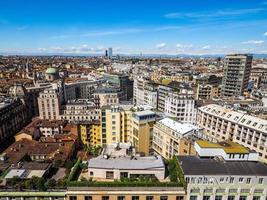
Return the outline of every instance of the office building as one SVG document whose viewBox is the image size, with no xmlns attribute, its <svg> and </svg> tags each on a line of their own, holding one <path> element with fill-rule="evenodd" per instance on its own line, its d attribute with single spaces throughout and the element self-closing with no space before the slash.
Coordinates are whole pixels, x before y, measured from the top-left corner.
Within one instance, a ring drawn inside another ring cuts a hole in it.
<svg viewBox="0 0 267 200">
<path fill-rule="evenodd" d="M 231 54 L 233 55 L 228 55 L 225 57 L 224 66 L 224 73 L 222 83 L 222 87 L 221 96 L 224 98 L 229 98 L 233 97 L 242 96 L 243 92 L 247 90 L 250 74 L 252 63 L 252 57 L 251 55 L 243 54 Z"/>
<path fill-rule="evenodd" d="M 113 56 L 113 50 L 110 46 L 110 48 L 108 48 L 108 57 L 110 60 Z"/>
</svg>

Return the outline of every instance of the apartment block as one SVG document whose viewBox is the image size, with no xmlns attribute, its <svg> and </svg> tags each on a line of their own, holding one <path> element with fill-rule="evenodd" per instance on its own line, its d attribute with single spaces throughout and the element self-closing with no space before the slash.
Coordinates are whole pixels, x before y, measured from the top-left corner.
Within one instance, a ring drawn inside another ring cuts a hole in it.
<svg viewBox="0 0 267 200">
<path fill-rule="evenodd" d="M 244 146 L 259 153 L 259 159 L 267 163 L 267 142 L 266 144 L 267 136 L 267 120 L 265 120 L 252 116 L 240 111 L 235 111 L 231 109 L 215 104 L 211 104 L 206 106 L 200 107 L 198 111 L 197 122 L 198 126 L 204 129 L 204 133 L 211 137 L 215 140 L 220 141 L 229 140 L 235 142 Z"/>
<path fill-rule="evenodd" d="M 110 106 L 102 107 L 101 118 L 102 136 L 102 140 L 103 144 L 109 144 L 122 142 L 124 143 L 129 141 L 131 136 L 132 136 L 132 110 L 131 112 L 132 105 L 123 105 L 119 106 Z"/>
<path fill-rule="evenodd" d="M 222 83 L 222 89 L 221 96 L 225 98 L 229 98 L 237 96 L 241 96 L 246 89 L 247 89 L 250 76 L 250 74 L 252 63 L 252 57 L 251 55 L 243 54 L 231 54 L 233 55 L 228 55 L 225 57 L 224 64 L 224 73 Z"/>
<path fill-rule="evenodd" d="M 157 85 L 154 83 L 150 81 L 143 78 L 136 78 L 138 79 L 134 79 L 134 94 L 133 96 L 134 104 L 138 106 L 143 105 L 148 105 L 154 108 L 157 108 Z"/>
<path fill-rule="evenodd" d="M 161 120 L 156 122 L 153 128 L 153 149 L 157 154 L 163 156 L 165 159 L 169 159 L 176 155 L 196 155 L 196 152 L 194 148 L 194 140 L 197 136 L 201 130 L 197 127 L 191 124 L 183 124 L 176 121 L 170 118 L 165 118 Z"/>
<path fill-rule="evenodd" d="M 132 125 L 133 129 L 132 136 L 132 144 L 136 147 L 136 151 L 144 153 L 145 155 L 149 155 L 153 152 L 152 148 L 153 130 L 154 123 L 156 122 L 156 115 L 153 111 L 147 110 L 143 110 L 145 111 L 140 111 L 133 113 Z"/>
<path fill-rule="evenodd" d="M 205 159 L 194 156 L 177 156 L 178 163 L 184 174 L 184 177 L 187 184 L 187 200 L 260 200 L 265 200 L 267 193 L 267 167 L 264 163 L 245 161 L 228 161 L 216 159 Z"/>
<path fill-rule="evenodd" d="M 84 122 L 80 124 L 79 125 L 79 131 L 82 143 L 85 145 L 93 147 L 100 146 L 102 145 L 101 139 L 101 130 L 100 121 L 92 121 L 90 122 Z"/>
</svg>

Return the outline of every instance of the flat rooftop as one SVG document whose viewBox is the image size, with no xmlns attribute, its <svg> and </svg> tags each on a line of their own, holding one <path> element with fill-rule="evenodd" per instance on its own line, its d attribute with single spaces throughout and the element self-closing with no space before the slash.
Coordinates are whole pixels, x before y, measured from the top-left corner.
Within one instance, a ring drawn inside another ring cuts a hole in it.
<svg viewBox="0 0 267 200">
<path fill-rule="evenodd" d="M 191 124 L 183 124 L 174 120 L 170 118 L 167 117 L 163 119 L 158 122 L 169 128 L 173 130 L 178 133 L 183 135 L 193 130 L 198 129 L 199 129 L 199 128 Z"/>
<path fill-rule="evenodd" d="M 243 161 L 224 161 L 212 159 L 205 159 L 199 158 L 195 156 L 177 156 L 177 159 L 184 173 L 184 175 L 227 175 L 229 176 L 234 175 L 238 176 L 243 175 L 248 176 L 252 175 L 253 176 L 267 176 L 267 165 L 259 162 Z"/>
<path fill-rule="evenodd" d="M 230 141 L 217 143 L 213 143 L 208 141 L 202 140 L 197 140 L 196 143 L 202 148 L 218 148 L 222 149 L 227 153 L 235 153 L 246 154 L 250 152 L 247 148 L 241 145 Z"/>
<path fill-rule="evenodd" d="M 88 167 L 90 168 L 109 169 L 113 169 L 134 170 L 148 170 L 157 168 L 158 169 L 165 169 L 165 166 L 163 160 L 161 156 L 155 156 L 141 157 L 135 156 L 131 157 L 129 156 L 113 158 L 108 158 L 108 159 L 101 156 L 98 156 L 100 157 L 90 159 L 88 163 Z"/>
</svg>

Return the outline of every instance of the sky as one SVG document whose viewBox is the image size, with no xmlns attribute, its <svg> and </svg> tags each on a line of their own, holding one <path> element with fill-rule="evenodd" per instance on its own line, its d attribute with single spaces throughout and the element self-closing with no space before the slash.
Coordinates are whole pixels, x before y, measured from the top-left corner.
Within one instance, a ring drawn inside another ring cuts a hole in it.
<svg viewBox="0 0 267 200">
<path fill-rule="evenodd" d="M 106 48 L 112 47 L 114 54 L 169 54 L 173 55 L 180 54 L 216 54 L 239 53 L 267 53 L 267 0 L 141 0 L 0 0 L 0 52 L 12 54 L 55 54 L 59 53 L 66 54 L 103 54 Z"/>
</svg>

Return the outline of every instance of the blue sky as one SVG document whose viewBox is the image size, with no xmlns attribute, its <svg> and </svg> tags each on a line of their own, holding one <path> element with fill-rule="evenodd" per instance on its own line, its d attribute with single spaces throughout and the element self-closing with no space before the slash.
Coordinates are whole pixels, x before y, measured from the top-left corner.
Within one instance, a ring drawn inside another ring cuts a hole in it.
<svg viewBox="0 0 267 200">
<path fill-rule="evenodd" d="M 19 53 L 23 54 L 38 53 L 42 54 L 51 53 L 63 53 L 80 54 L 103 53 L 105 48 L 113 47 L 115 53 L 136 54 L 142 53 L 147 54 L 153 53 L 158 54 L 216 54 L 237 52 L 262 53 L 267 53 L 267 1 L 260 0 L 156 0 L 1 0 L 0 5 L 0 53 Z"/>
</svg>

